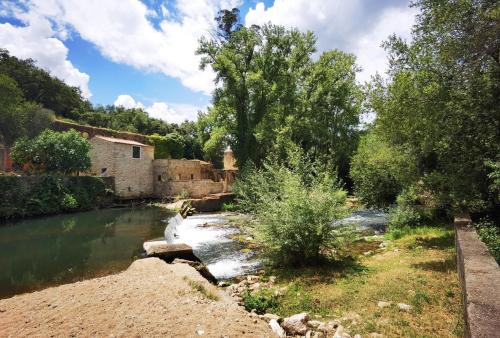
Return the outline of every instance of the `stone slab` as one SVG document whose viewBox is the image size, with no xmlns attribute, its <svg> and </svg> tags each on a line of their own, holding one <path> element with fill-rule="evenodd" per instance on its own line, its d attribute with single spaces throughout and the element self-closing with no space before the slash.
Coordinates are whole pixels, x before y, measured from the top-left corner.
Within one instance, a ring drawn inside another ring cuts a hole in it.
<svg viewBox="0 0 500 338">
<path fill-rule="evenodd" d="M 457 262 L 458 270 L 463 291 L 465 326 L 465 337 L 477 338 L 482 337 L 489 338 L 500 337 L 500 269 L 494 258 L 490 254 L 486 246 L 479 238 L 475 230 L 471 225 L 470 218 L 464 217 L 457 217 L 455 223 L 456 240 Z"/>
</svg>

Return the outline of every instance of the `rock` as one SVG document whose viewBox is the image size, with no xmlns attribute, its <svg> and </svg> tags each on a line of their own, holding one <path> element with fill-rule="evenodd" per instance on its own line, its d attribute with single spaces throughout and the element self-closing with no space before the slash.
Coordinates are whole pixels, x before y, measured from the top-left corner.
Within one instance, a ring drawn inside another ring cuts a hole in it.
<svg viewBox="0 0 500 338">
<path fill-rule="evenodd" d="M 379 333 L 375 332 L 371 332 L 373 333 L 370 333 L 369 337 L 374 338 L 379 338 L 383 337 L 383 335 Z"/>
<path fill-rule="evenodd" d="M 308 323 L 309 317 L 307 313 L 300 313 L 284 319 L 283 323 L 282 325 L 286 332 L 287 333 L 291 335 L 304 335 L 308 330 L 307 321 Z"/>
<path fill-rule="evenodd" d="M 309 331 L 306 332 L 305 337 L 306 338 L 311 338 L 312 333 L 313 332 L 309 330 Z"/>
<path fill-rule="evenodd" d="M 251 283 L 255 283 L 259 281 L 259 276 L 253 275 L 248 275 L 246 279 L 247 281 L 247 282 Z"/>
<path fill-rule="evenodd" d="M 368 252 L 364 252 L 363 255 L 365 256 L 369 256 L 373 254 L 373 252 L 371 251 L 366 251 Z"/>
<path fill-rule="evenodd" d="M 361 319 L 360 315 L 354 312 L 348 312 L 345 316 L 340 319 L 343 321 L 350 321 L 354 323 L 356 323 Z"/>
<path fill-rule="evenodd" d="M 410 311 L 411 307 L 410 305 L 402 303 L 398 303 L 398 308 L 401 310 L 406 311 Z"/>
<path fill-rule="evenodd" d="M 276 276 L 270 276 L 269 278 L 269 282 L 272 284 L 274 284 L 276 280 Z"/>
<path fill-rule="evenodd" d="M 284 330 L 280 325 L 277 320 L 273 319 L 272 318 L 269 322 L 270 327 L 277 337 L 282 338 L 286 338 L 286 334 Z"/>
<path fill-rule="evenodd" d="M 320 327 L 322 325 L 324 325 L 324 323 L 320 321 L 314 320 L 310 320 L 312 321 L 308 321 L 307 325 L 311 328 L 316 329 Z"/>
<path fill-rule="evenodd" d="M 324 334 L 323 333 L 315 332 L 314 332 L 311 337 L 312 338 L 324 338 Z"/>
<path fill-rule="evenodd" d="M 324 323 L 318 326 L 317 330 L 327 334 L 333 333 L 335 330 L 340 324 L 338 321 L 330 321 L 326 323 Z"/>
<path fill-rule="evenodd" d="M 381 244 L 380 242 L 379 248 L 385 248 L 389 245 L 388 244 L 387 242 L 382 242 Z"/>
<path fill-rule="evenodd" d="M 345 331 L 343 327 L 343 326 L 340 325 L 335 332 L 335 335 L 334 333 L 333 338 L 351 338 L 351 336 L 347 333 Z"/>
<path fill-rule="evenodd" d="M 391 302 L 379 301 L 377 304 L 378 307 L 381 308 L 387 307 L 391 305 L 392 304 Z"/>
<path fill-rule="evenodd" d="M 197 330 L 196 333 L 198 336 L 203 336 L 205 332 L 203 331 L 205 330 Z"/>
<path fill-rule="evenodd" d="M 191 266 L 197 270 L 202 276 L 213 284 L 215 285 L 217 283 L 217 279 L 216 279 L 205 265 L 200 261 L 194 261 L 183 259 L 177 258 L 173 260 L 172 264 L 182 263 L 183 264 L 187 264 Z"/>
<path fill-rule="evenodd" d="M 395 248 L 394 251 L 395 252 L 399 252 L 399 248 Z"/>
<path fill-rule="evenodd" d="M 265 313 L 262 317 L 264 317 L 262 318 L 268 321 L 273 320 L 273 319 L 279 322 L 281 319 L 281 317 L 277 315 L 269 313 Z"/>
<path fill-rule="evenodd" d="M 353 338 L 362 338 L 360 334 L 356 334 Z"/>
</svg>

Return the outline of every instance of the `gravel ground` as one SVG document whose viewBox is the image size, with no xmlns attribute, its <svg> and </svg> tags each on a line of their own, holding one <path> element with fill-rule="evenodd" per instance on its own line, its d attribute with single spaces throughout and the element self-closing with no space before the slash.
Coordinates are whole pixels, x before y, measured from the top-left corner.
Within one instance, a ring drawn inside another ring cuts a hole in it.
<svg viewBox="0 0 500 338">
<path fill-rule="evenodd" d="M 136 260 L 127 270 L 118 274 L 50 288 L 37 292 L 15 296 L 11 298 L 0 300 L 0 337 L 201 337 L 274 337 L 266 322 L 253 318 L 224 293 L 201 277 L 195 269 L 185 264 L 167 264 L 156 258 Z M 218 300 L 210 300 L 200 292 L 193 289 L 190 281 L 200 282 L 211 293 L 218 295 Z"/>
</svg>

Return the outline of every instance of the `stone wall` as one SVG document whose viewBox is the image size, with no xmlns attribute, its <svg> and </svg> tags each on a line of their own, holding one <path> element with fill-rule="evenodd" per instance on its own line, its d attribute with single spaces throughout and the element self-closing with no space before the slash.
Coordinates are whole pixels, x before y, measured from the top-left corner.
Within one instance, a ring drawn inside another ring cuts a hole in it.
<svg viewBox="0 0 500 338">
<path fill-rule="evenodd" d="M 154 196 L 153 181 L 153 171 L 154 147 L 150 146 L 140 146 L 141 150 L 140 158 L 132 158 L 132 151 L 133 145 L 112 142 L 95 137 L 91 139 L 92 148 L 90 153 L 92 165 L 91 170 L 92 175 L 115 176 L 115 193 L 120 198 L 127 199 L 149 197 Z M 104 173 L 102 169 L 107 169 Z"/>
<path fill-rule="evenodd" d="M 180 181 L 185 180 L 198 180 L 202 179 L 202 170 L 201 161 L 197 160 L 188 160 L 166 159 L 159 159 L 154 161 L 154 170 L 156 179 L 158 180 L 158 176 L 164 174 L 164 181 L 166 177 L 170 180 Z"/>
<path fill-rule="evenodd" d="M 215 182 L 211 180 L 207 180 L 203 179 L 203 180 L 170 181 L 164 182 L 157 182 L 160 184 L 155 184 L 155 194 L 159 197 L 171 197 L 179 195 L 184 191 L 188 192 L 190 197 L 195 198 L 200 198 L 212 194 L 217 193 L 221 193 L 223 189 L 223 182 Z"/>
<path fill-rule="evenodd" d="M 500 337 L 500 269 L 498 265 L 487 249 L 486 245 L 480 240 L 475 230 L 471 225 L 471 221 L 469 217 L 456 217 L 455 222 L 457 261 L 458 270 L 463 292 L 464 313 L 465 321 L 464 336 L 473 338 L 480 337 Z"/>
</svg>

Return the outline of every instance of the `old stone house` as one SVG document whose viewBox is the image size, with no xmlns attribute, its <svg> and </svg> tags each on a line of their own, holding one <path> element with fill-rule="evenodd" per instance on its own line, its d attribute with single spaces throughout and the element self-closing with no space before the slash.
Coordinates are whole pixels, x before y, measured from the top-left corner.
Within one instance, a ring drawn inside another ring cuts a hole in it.
<svg viewBox="0 0 500 338">
<path fill-rule="evenodd" d="M 91 174 L 98 176 L 110 176 L 114 177 L 115 183 L 115 191 L 116 195 L 122 198 L 133 198 L 152 197 L 154 191 L 152 182 L 153 178 L 154 147 L 135 141 L 111 137 L 101 136 L 97 135 L 90 139 L 91 147 L 90 155 L 91 159 Z"/>
</svg>

